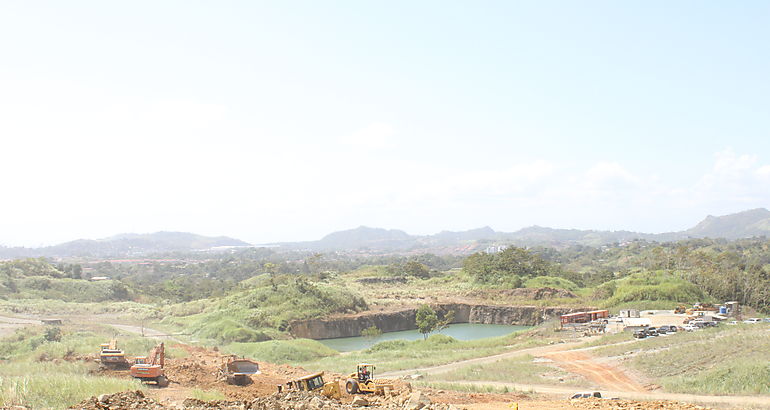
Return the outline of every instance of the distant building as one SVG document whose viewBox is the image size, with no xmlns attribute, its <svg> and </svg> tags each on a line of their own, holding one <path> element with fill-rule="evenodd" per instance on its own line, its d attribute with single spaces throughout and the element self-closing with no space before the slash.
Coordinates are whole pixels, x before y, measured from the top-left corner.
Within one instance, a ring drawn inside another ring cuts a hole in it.
<svg viewBox="0 0 770 410">
<path fill-rule="evenodd" d="M 588 323 L 595 320 L 608 318 L 609 314 L 608 310 L 595 310 L 597 311 L 578 312 L 567 314 L 561 316 L 561 323 L 562 327 L 568 324 L 581 324 Z"/>
<path fill-rule="evenodd" d="M 638 318 L 640 317 L 640 313 L 638 310 L 634 309 L 629 309 L 625 310 L 620 310 L 618 315 L 622 318 Z"/>
</svg>

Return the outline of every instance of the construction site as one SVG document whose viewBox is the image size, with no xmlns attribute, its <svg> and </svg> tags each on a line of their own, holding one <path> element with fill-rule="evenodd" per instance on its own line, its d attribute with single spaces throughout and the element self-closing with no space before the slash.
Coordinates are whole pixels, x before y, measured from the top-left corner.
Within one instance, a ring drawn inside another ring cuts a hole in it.
<svg viewBox="0 0 770 410">
<path fill-rule="evenodd" d="M 220 353 L 214 350 L 182 344 L 174 345 L 190 353 L 188 357 L 181 359 L 168 359 L 164 357 L 164 342 L 159 343 L 148 356 L 136 358 L 132 366 L 115 365 L 116 359 L 106 359 L 122 355 L 114 340 L 96 357 L 80 357 L 75 360 L 101 361 L 100 366 L 94 371 L 103 376 L 137 378 L 148 384 L 148 389 L 95 396 L 74 405 L 72 409 L 119 409 L 136 408 L 159 409 L 187 409 L 210 408 L 233 409 L 337 409 L 361 407 L 376 409 L 505 409 L 516 408 L 549 409 L 572 408 L 625 409 L 702 409 L 706 407 L 675 401 L 612 400 L 597 398 L 555 400 L 546 396 L 538 397 L 523 393 L 467 393 L 429 388 L 416 388 L 404 377 L 377 379 L 375 375 L 376 365 L 362 363 L 348 375 L 324 372 L 310 373 L 299 367 L 257 362 Z M 219 391 L 227 399 L 206 401 L 190 397 L 193 389 Z"/>
</svg>

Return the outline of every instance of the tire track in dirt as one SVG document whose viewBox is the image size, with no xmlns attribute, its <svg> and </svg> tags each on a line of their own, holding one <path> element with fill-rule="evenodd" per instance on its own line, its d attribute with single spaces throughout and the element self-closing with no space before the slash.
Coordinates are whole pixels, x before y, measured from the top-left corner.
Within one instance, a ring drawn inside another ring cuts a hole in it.
<svg viewBox="0 0 770 410">
<path fill-rule="evenodd" d="M 553 360 L 554 364 L 566 371 L 578 374 L 585 377 L 589 380 L 605 388 L 621 391 L 638 392 L 644 392 L 648 391 L 645 386 L 635 381 L 620 369 L 609 365 L 597 363 L 592 356 L 582 352 L 572 351 L 566 351 L 564 352 L 553 352 L 545 353 L 540 356 Z"/>
</svg>

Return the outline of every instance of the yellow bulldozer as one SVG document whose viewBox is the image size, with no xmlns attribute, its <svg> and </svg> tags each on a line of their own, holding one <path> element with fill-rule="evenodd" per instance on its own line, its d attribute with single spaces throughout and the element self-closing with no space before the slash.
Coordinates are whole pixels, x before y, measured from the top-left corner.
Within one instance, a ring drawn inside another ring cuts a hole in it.
<svg viewBox="0 0 770 410">
<path fill-rule="evenodd" d="M 391 390 L 393 389 L 393 384 L 380 380 L 379 381 L 374 378 L 374 370 L 377 368 L 372 364 L 362 363 L 357 365 L 356 372 L 349 375 L 346 381 L 345 387 L 347 394 L 370 393 L 384 395 L 386 389 Z"/>
<path fill-rule="evenodd" d="M 323 378 L 324 372 L 319 372 L 304 376 L 294 380 L 289 381 L 283 385 L 278 385 L 278 392 L 289 391 L 314 391 L 318 392 L 324 396 L 329 398 L 340 399 L 341 395 L 340 385 L 338 380 L 331 382 L 324 382 Z"/>
</svg>

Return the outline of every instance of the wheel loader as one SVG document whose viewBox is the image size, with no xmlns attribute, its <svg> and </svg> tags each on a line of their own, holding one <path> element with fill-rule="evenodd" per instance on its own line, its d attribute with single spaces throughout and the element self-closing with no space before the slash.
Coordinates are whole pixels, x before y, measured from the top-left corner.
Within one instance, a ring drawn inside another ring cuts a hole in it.
<svg viewBox="0 0 770 410">
<path fill-rule="evenodd" d="M 145 383 L 153 383 L 160 387 L 168 387 L 169 381 L 164 372 L 165 358 L 165 354 L 164 343 L 160 343 L 151 350 L 149 356 L 143 357 L 135 357 L 135 363 L 130 368 L 130 375 L 140 380 Z"/>
<path fill-rule="evenodd" d="M 373 372 L 376 368 L 373 364 L 362 363 L 357 365 L 357 369 L 355 373 L 351 373 L 348 377 L 345 386 L 347 394 L 370 393 L 384 395 L 386 389 L 393 390 L 393 384 L 380 380 L 381 381 L 375 380 Z"/>
<path fill-rule="evenodd" d="M 239 358 L 234 355 L 223 357 L 223 361 L 218 372 L 218 379 L 227 382 L 228 384 L 239 385 L 241 386 L 250 384 L 252 382 L 251 375 L 260 374 L 259 366 L 257 363 L 245 358 Z"/>
<path fill-rule="evenodd" d="M 320 372 L 318 373 L 310 374 L 288 382 L 283 385 L 278 385 L 278 392 L 289 391 L 319 391 L 324 396 L 329 398 L 340 399 L 341 395 L 340 385 L 338 380 L 331 382 L 324 382 L 323 378 L 324 372 Z"/>
<path fill-rule="evenodd" d="M 118 348 L 116 339 L 112 339 L 109 343 L 105 343 L 100 345 L 99 363 L 103 366 L 110 369 L 129 369 L 129 363 L 125 356 L 124 351 L 119 349 Z"/>
</svg>

